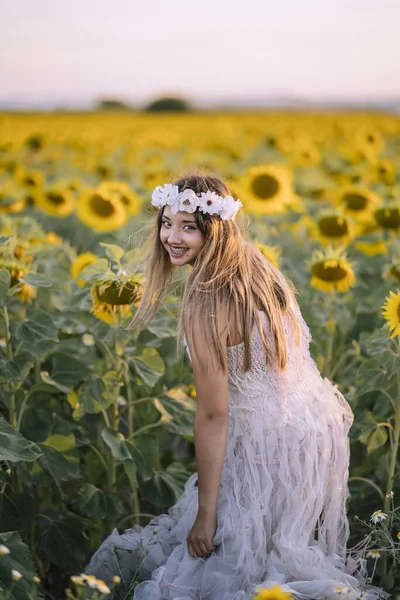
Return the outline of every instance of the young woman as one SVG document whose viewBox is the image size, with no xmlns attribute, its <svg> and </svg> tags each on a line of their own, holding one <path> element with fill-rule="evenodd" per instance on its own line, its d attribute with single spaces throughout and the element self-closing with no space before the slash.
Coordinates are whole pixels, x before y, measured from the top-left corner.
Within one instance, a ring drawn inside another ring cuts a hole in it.
<svg viewBox="0 0 400 600">
<path fill-rule="evenodd" d="M 121 535 L 115 530 L 103 543 L 90 562 L 86 571 L 110 582 L 114 575 L 122 575 L 128 582 L 137 568 L 143 581 L 135 589 L 133 600 L 249 600 L 259 585 L 268 588 L 277 583 L 299 598 L 330 599 L 345 593 L 347 597 L 378 598 L 382 590 L 365 584 L 365 562 L 359 549 L 351 555 L 346 549 L 349 532 L 346 508 L 349 450 L 348 432 L 353 422 L 353 412 L 337 388 L 321 376 L 309 352 L 310 332 L 300 313 L 292 284 L 257 250 L 234 219 L 242 203 L 232 198 L 225 183 L 215 176 L 190 174 L 154 190 L 151 203 L 159 208 L 155 221 L 145 289 L 132 326 L 144 327 L 156 312 L 177 267 L 192 265 L 183 296 L 178 328 L 178 341 L 184 341 L 192 365 L 197 394 L 194 434 L 197 470 L 188 480 L 183 495 L 168 514 L 155 518 L 145 528 L 134 527 Z"/>
</svg>

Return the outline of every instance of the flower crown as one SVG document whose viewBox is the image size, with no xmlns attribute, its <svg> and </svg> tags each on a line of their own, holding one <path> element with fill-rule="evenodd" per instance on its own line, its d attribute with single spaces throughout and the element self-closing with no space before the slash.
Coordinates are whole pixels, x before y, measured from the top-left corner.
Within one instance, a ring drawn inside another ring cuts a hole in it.
<svg viewBox="0 0 400 600">
<path fill-rule="evenodd" d="M 173 184 L 164 184 L 166 185 L 156 187 L 153 192 L 151 204 L 159 208 L 168 205 L 171 207 L 171 213 L 176 214 L 180 211 L 185 211 L 189 213 L 195 212 L 197 208 L 202 212 L 212 215 L 217 214 L 224 220 L 234 219 L 237 212 L 243 204 L 240 200 L 236 200 L 230 195 L 222 197 L 212 191 L 202 192 L 199 196 L 191 189 L 186 189 L 180 193 L 178 186 Z"/>
</svg>

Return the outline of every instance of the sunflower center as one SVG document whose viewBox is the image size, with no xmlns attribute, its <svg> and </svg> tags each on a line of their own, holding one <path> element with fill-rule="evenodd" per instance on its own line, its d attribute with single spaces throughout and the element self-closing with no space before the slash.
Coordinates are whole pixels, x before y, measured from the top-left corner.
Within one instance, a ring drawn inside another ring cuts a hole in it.
<svg viewBox="0 0 400 600">
<path fill-rule="evenodd" d="M 387 208 L 382 208 L 375 211 L 375 218 L 380 226 L 386 229 L 392 229 L 396 230 L 400 228 L 400 207 L 395 207 L 391 208 L 385 207 Z"/>
<path fill-rule="evenodd" d="M 112 203 L 99 194 L 93 194 L 90 200 L 90 206 L 91 210 L 99 216 L 105 218 L 111 217 L 115 213 L 115 209 Z"/>
<path fill-rule="evenodd" d="M 364 210 L 369 202 L 366 197 L 359 193 L 348 193 L 343 196 L 343 201 L 346 205 L 348 209 L 355 211 L 360 210 Z"/>
<path fill-rule="evenodd" d="M 263 200 L 268 200 L 274 197 L 278 193 L 279 189 L 279 183 L 276 178 L 270 175 L 264 173 L 256 176 L 252 182 L 252 190 L 255 196 Z"/>
<path fill-rule="evenodd" d="M 140 292 L 140 286 L 134 283 L 126 283 L 125 285 L 121 285 L 117 282 L 113 282 L 107 287 L 97 286 L 97 294 L 100 301 L 110 305 L 129 305 L 138 299 L 138 295 Z"/>
<path fill-rule="evenodd" d="M 49 202 L 50 202 L 55 205 L 60 205 L 65 203 L 65 199 L 63 195 L 59 193 L 53 192 L 47 192 L 46 196 Z"/>
<path fill-rule="evenodd" d="M 312 275 L 324 281 L 331 282 L 337 282 L 345 279 L 347 275 L 347 271 L 342 267 L 338 264 L 335 266 L 331 265 L 327 266 L 324 262 L 320 262 L 313 264 L 311 269 Z"/>
<path fill-rule="evenodd" d="M 324 236 L 334 238 L 338 238 L 348 234 L 348 224 L 346 220 L 341 217 L 332 216 L 321 218 L 318 222 L 318 226 L 321 232 Z"/>
</svg>

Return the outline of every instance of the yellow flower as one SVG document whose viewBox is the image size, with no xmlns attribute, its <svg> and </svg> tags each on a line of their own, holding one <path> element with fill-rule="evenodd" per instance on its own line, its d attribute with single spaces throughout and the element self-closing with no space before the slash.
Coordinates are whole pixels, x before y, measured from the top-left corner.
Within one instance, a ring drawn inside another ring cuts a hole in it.
<svg viewBox="0 0 400 600">
<path fill-rule="evenodd" d="M 254 596 L 253 600 L 292 600 L 294 596 L 290 593 L 285 591 L 280 585 L 275 585 L 269 588 L 264 588 L 258 589 L 258 592 L 256 596 Z"/>
<path fill-rule="evenodd" d="M 22 285 L 21 283 L 21 288 L 18 293 L 18 297 L 20 298 L 21 302 L 32 302 L 33 300 L 36 296 L 36 290 L 30 284 L 24 283 Z"/>
<path fill-rule="evenodd" d="M 391 338 L 398 336 L 400 340 L 400 291 L 394 292 L 390 290 L 390 295 L 386 297 L 386 301 L 382 308 L 382 314 L 387 322 L 388 326 L 391 331 Z"/>
<path fill-rule="evenodd" d="M 393 203 L 388 203 L 374 211 L 374 217 L 378 225 L 383 229 L 389 230 L 395 232 L 400 232 L 400 203 Z"/>
<path fill-rule="evenodd" d="M 313 254 L 310 262 L 311 276 L 311 286 L 322 291 L 331 292 L 345 292 L 355 284 L 355 276 L 351 264 L 348 260 L 342 248 L 334 249 L 330 247 L 324 252 L 316 250 Z"/>
<path fill-rule="evenodd" d="M 41 581 L 39 577 L 38 576 L 34 576 L 33 578 L 33 582 L 39 584 L 41 583 Z"/>
<path fill-rule="evenodd" d="M 117 198 L 115 194 L 107 193 L 98 189 L 85 190 L 80 196 L 77 206 L 77 216 L 84 224 L 99 232 L 113 231 L 122 227 L 126 223 L 128 215 L 125 207 L 121 201 Z"/>
<path fill-rule="evenodd" d="M 141 205 L 140 199 L 135 193 L 131 191 L 128 184 L 123 182 L 113 181 L 105 181 L 100 184 L 98 188 L 100 192 L 115 194 L 117 198 L 121 201 L 130 216 L 135 215 L 139 213 Z"/>
<path fill-rule="evenodd" d="M 22 167 L 17 170 L 16 175 L 16 181 L 18 184 L 28 188 L 38 188 L 42 186 L 44 182 L 44 175 L 41 171 L 27 170 Z"/>
<path fill-rule="evenodd" d="M 84 578 L 81 576 L 72 575 L 71 577 L 70 575 L 70 579 L 75 585 L 82 586 L 84 585 Z"/>
<path fill-rule="evenodd" d="M 348 244 L 353 238 L 355 234 L 353 225 L 347 217 L 338 212 L 324 212 L 317 216 L 315 223 L 315 228 L 313 234 L 314 237 L 320 240 L 323 245 L 333 244 Z"/>
<path fill-rule="evenodd" d="M 123 280 L 107 281 L 93 286 L 91 291 L 92 303 L 91 313 L 97 318 L 109 324 L 115 324 L 130 313 L 132 304 L 139 302 L 141 297 L 143 276 L 140 274 L 135 274 L 124 278 Z"/>
<path fill-rule="evenodd" d="M 396 178 L 396 170 L 394 164 L 390 160 L 386 159 L 381 159 L 383 160 L 379 160 L 376 166 L 373 171 L 375 180 L 390 186 L 394 185 Z"/>
<path fill-rule="evenodd" d="M 400 532 L 399 530 L 396 534 L 396 536 L 399 540 L 400 538 Z"/>
<path fill-rule="evenodd" d="M 393 279 L 398 282 L 400 283 L 400 262 L 394 261 L 393 262 L 383 274 L 385 278 Z"/>
<path fill-rule="evenodd" d="M 112 582 L 117 585 L 121 583 L 121 579 L 119 575 L 118 577 L 117 575 L 113 577 Z"/>
<path fill-rule="evenodd" d="M 336 194 L 335 203 L 341 207 L 345 214 L 355 217 L 359 220 L 364 221 L 370 220 L 373 211 L 381 201 L 378 195 L 371 191 L 358 186 L 348 186 L 340 189 Z"/>
<path fill-rule="evenodd" d="M 94 254 L 95 253 L 87 252 L 80 255 L 78 255 L 76 259 L 72 262 L 70 271 L 73 279 L 77 279 L 82 270 L 87 266 L 99 260 L 99 257 Z M 87 283 L 83 280 L 79 278 L 76 282 L 79 287 L 82 287 Z"/>
<path fill-rule="evenodd" d="M 25 197 L 15 187 L 9 179 L 5 182 L 0 184 L 0 213 L 17 213 L 22 212 L 25 208 L 26 204 Z"/>
<path fill-rule="evenodd" d="M 14 581 L 18 581 L 24 576 L 17 570 L 13 569 L 11 572 L 12 574 L 12 580 Z"/>
<path fill-rule="evenodd" d="M 262 165 L 249 168 L 242 176 L 239 182 L 239 185 L 243 192 L 242 200 L 245 210 L 251 213 L 263 215 L 267 215 L 285 212 L 293 194 L 293 177 L 291 172 L 287 167 L 279 165 Z"/>
<path fill-rule="evenodd" d="M 281 249 L 277 246 L 272 245 L 268 245 L 261 243 L 257 242 L 255 245 L 260 251 L 263 255 L 265 257 L 277 268 L 279 268 L 279 264 L 281 253 Z"/>
<path fill-rule="evenodd" d="M 380 254 L 387 254 L 387 246 L 383 240 L 378 240 L 369 242 L 360 240 L 354 243 L 355 247 L 358 251 L 367 256 L 371 257 Z"/>
<path fill-rule="evenodd" d="M 72 214 L 75 208 L 76 202 L 72 192 L 55 186 L 39 190 L 33 194 L 36 207 L 41 210 L 56 217 L 64 217 Z"/>
<path fill-rule="evenodd" d="M 46 234 L 45 238 L 47 243 L 51 245 L 60 246 L 61 246 L 63 242 L 62 238 L 53 232 L 50 232 Z"/>
</svg>

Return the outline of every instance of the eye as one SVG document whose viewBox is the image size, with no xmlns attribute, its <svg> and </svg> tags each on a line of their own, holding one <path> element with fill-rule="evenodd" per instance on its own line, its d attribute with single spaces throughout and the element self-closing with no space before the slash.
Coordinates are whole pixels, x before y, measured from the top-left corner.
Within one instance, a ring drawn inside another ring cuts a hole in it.
<svg viewBox="0 0 400 600">
<path fill-rule="evenodd" d="M 195 227 L 188 225 L 184 227 L 187 227 L 192 230 L 195 230 Z"/>
</svg>

